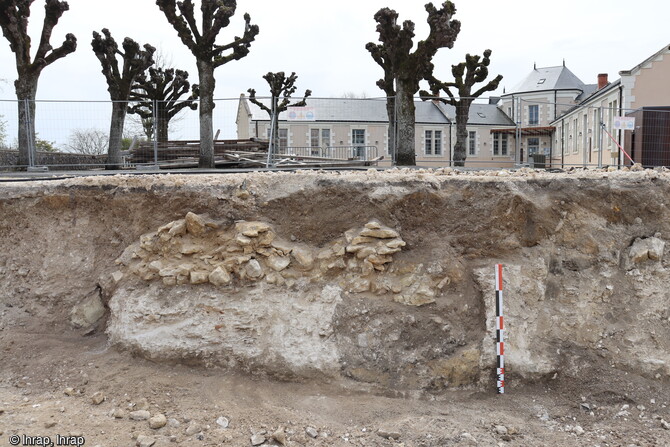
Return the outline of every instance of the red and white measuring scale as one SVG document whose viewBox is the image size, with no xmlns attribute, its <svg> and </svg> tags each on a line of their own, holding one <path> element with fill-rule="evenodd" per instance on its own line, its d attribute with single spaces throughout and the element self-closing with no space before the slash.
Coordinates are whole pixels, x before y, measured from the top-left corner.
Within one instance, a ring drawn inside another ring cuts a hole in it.
<svg viewBox="0 0 670 447">
<path fill-rule="evenodd" d="M 502 264 L 496 264 L 495 269 L 495 288 L 496 310 L 496 351 L 497 355 L 496 384 L 498 394 L 504 394 L 505 390 L 505 377 L 504 354 L 504 329 L 503 306 L 503 268 Z"/>
</svg>

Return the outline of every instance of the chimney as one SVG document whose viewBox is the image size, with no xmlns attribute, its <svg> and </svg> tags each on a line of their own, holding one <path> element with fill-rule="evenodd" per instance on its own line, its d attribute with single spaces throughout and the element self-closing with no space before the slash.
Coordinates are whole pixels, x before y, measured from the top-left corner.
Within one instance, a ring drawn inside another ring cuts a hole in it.
<svg viewBox="0 0 670 447">
<path fill-rule="evenodd" d="M 609 84 L 608 79 L 608 74 L 606 73 L 602 73 L 598 75 L 598 89 L 602 89 L 603 88 Z"/>
</svg>

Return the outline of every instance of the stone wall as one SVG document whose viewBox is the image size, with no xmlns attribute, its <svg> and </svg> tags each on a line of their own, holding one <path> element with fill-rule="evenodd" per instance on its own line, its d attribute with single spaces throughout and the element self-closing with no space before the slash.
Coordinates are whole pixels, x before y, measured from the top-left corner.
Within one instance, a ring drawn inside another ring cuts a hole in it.
<svg viewBox="0 0 670 447">
<path fill-rule="evenodd" d="M 52 170 L 83 170 L 92 169 L 98 167 L 103 167 L 106 162 L 107 155 L 89 155 L 54 152 L 36 152 L 36 166 L 47 166 Z M 18 151 L 6 150 L 0 150 L 0 169 L 16 166 L 18 162 Z"/>
</svg>

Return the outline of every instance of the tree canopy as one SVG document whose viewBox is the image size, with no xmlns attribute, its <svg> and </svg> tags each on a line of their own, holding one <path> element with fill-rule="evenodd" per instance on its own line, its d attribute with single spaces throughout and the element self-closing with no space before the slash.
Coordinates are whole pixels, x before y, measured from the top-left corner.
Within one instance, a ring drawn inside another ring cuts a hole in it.
<svg viewBox="0 0 670 447">
<path fill-rule="evenodd" d="M 237 36 L 231 42 L 221 45 L 216 43 L 219 32 L 230 24 L 230 20 L 236 12 L 237 4 L 236 0 L 201 0 L 201 27 L 199 28 L 196 20 L 194 4 L 192 0 L 177 1 L 173 0 L 156 0 L 156 4 L 164 14 L 168 22 L 173 26 L 182 42 L 195 56 L 198 69 L 200 97 L 200 149 L 199 166 L 210 168 L 215 166 L 213 146 L 213 118 L 215 81 L 214 74 L 214 69 L 231 61 L 240 59 L 246 56 L 252 43 L 259 32 L 258 25 L 251 25 L 251 19 L 248 14 L 244 14 L 244 32 L 241 37 Z"/>
<path fill-rule="evenodd" d="M 466 54 L 465 61 L 452 66 L 453 81 L 445 82 L 439 80 L 431 73 L 426 76 L 431 92 L 422 91 L 421 96 L 426 97 L 430 96 L 447 104 L 453 105 L 456 109 L 457 140 L 454 149 L 454 161 L 457 166 L 463 166 L 466 158 L 467 124 L 471 104 L 485 92 L 497 90 L 503 76 L 499 75 L 473 92 L 474 85 L 485 82 L 489 75 L 490 58 L 492 51 L 488 49 L 483 52 L 483 56 Z M 446 93 L 447 97 L 441 97 L 440 92 Z"/>
<path fill-rule="evenodd" d="M 366 47 L 373 59 L 384 71 L 384 77 L 376 83 L 389 96 L 393 96 L 395 102 L 392 107 L 388 106 L 389 120 L 397 122 L 396 157 L 396 165 L 415 165 L 415 115 L 414 96 L 419 90 L 421 81 L 433 71 L 432 59 L 440 48 L 452 48 L 461 28 L 460 22 L 452 18 L 456 11 L 455 5 L 450 1 L 445 1 L 439 9 L 431 3 L 426 4 L 425 9 L 428 14 L 427 21 L 429 28 L 429 35 L 414 46 L 415 24 L 409 20 L 403 21 L 402 26 L 398 24 L 399 13 L 389 8 L 382 8 L 373 16 L 377 24 L 376 28 L 380 43 L 369 42 Z M 390 116 L 393 108 L 395 116 Z"/>
</svg>

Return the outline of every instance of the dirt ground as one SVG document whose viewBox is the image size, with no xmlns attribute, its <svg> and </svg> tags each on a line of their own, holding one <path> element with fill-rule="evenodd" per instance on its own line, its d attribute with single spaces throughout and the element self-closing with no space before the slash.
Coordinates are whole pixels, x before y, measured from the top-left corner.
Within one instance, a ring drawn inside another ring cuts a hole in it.
<svg viewBox="0 0 670 447">
<path fill-rule="evenodd" d="M 187 446 L 248 445 L 264 440 L 266 445 L 309 446 L 557 446 L 670 446 L 670 407 L 670 388 L 666 382 L 642 378 L 629 371 L 608 370 L 606 365 L 595 365 L 579 379 L 559 377 L 531 385 L 508 383 L 506 395 L 496 395 L 492 385 L 487 391 L 450 391 L 437 397 L 423 396 L 389 397 L 366 392 L 351 383 L 282 383 L 262 377 L 243 376 L 217 369 L 155 363 L 110 348 L 103 333 L 84 335 L 67 327 L 45 326 L 29 306 L 3 303 L 0 337 L 2 361 L 0 367 L 0 446 L 28 445 L 26 436 L 47 436 L 54 446 L 67 441 L 87 446 L 182 445 Z M 131 411 L 146 407 L 152 417 L 163 413 L 168 423 L 162 428 L 152 429 L 148 420 L 130 420 Z M 105 400 L 95 405 L 91 399 L 99 392 Z M 217 422 L 222 416 L 229 421 L 224 429 Z M 19 444 L 12 444 L 12 436 L 19 436 Z"/>
<path fill-rule="evenodd" d="M 634 297 L 634 288 L 625 289 L 610 302 L 597 302 L 598 308 L 615 309 L 621 318 L 607 342 L 623 349 L 607 351 L 567 345 L 575 351 L 557 373 L 531 382 L 509 374 L 506 395 L 495 394 L 492 370 L 489 388 L 442 389 L 435 393 L 387 389 L 384 393 L 345 378 L 324 381 L 281 382 L 266 376 L 192 365 L 154 362 L 111 347 L 102 321 L 95 330 L 75 330 L 68 324 L 70 307 L 93 289 L 101 274 L 115 271 L 114 259 L 142 234 L 185 215 L 186 211 L 208 212 L 228 221 L 265 217 L 283 234 L 323 244 L 358 222 L 375 216 L 403 231 L 404 238 L 414 250 L 444 260 L 458 255 L 473 260 L 504 249 L 516 253 L 558 239 L 564 252 L 552 268 L 556 286 L 571 285 L 581 293 L 600 278 L 599 257 L 579 252 L 591 248 L 589 237 L 611 240 L 670 232 L 663 198 L 670 189 L 670 177 L 619 176 L 606 183 L 604 173 L 562 182 L 543 174 L 524 183 L 492 183 L 475 176 L 441 183 L 429 174 L 413 173 L 409 181 L 400 174 L 353 178 L 343 191 L 334 175 L 294 184 L 269 176 L 217 178 L 199 187 L 180 177 L 152 180 L 136 178 L 74 180 L 70 183 L 5 187 L 0 202 L 0 410 L 0 446 L 20 445 L 151 446 L 283 445 L 288 446 L 557 446 L 670 446 L 670 376 L 625 367 L 626 362 L 612 363 L 617 355 L 641 350 L 644 337 L 623 340 L 633 326 L 643 335 L 652 334 L 662 352 L 669 319 L 664 296 L 668 264 L 644 263 L 635 284 L 653 283 L 652 297 Z M 504 220 L 508 234 L 518 234 L 518 240 L 501 240 L 495 219 L 511 209 L 517 218 Z M 652 302 L 664 308 L 658 320 L 628 304 Z M 321 213 L 308 194 L 318 189 L 322 200 L 331 204 L 328 213 Z M 555 300 L 569 319 L 582 302 Z M 431 250 L 445 233 L 453 243 L 441 252 Z M 469 210 L 463 218 L 449 220 L 444 210 Z M 590 220 L 602 225 L 584 236 L 580 231 Z M 439 231 L 409 231 L 428 227 L 427 222 L 440 222 Z M 446 306 L 458 297 L 457 290 L 441 298 Z M 480 234 L 490 234 L 491 243 L 483 247 Z M 638 311 L 641 320 L 622 321 Z M 556 215 L 568 218 L 557 226 Z M 587 324 L 573 327 L 574 335 Z M 354 195 L 360 188 L 367 196 Z"/>
</svg>

